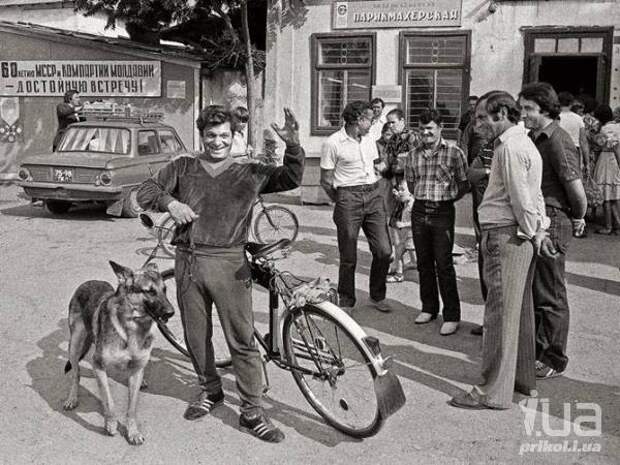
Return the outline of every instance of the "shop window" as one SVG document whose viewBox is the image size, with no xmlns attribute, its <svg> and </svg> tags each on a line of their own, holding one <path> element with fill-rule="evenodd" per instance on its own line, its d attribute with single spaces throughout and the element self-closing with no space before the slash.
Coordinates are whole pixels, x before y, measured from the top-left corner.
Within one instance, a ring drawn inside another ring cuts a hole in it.
<svg viewBox="0 0 620 465">
<path fill-rule="evenodd" d="M 356 100 L 370 101 L 371 95 L 371 87 L 373 82 L 374 34 L 352 35 L 314 34 L 313 39 L 312 64 L 313 68 L 312 79 L 312 135 L 330 134 L 341 126 L 341 114 L 347 103 Z"/>
<path fill-rule="evenodd" d="M 467 100 L 469 89 L 470 37 L 469 33 L 447 34 L 424 34 L 406 33 L 401 36 L 401 53 L 404 95 L 404 105 L 409 126 L 414 127 L 418 126 L 418 115 L 427 108 L 435 108 L 442 113 L 444 129 L 443 134 L 445 138 L 456 138 L 459 120 Z"/>
</svg>

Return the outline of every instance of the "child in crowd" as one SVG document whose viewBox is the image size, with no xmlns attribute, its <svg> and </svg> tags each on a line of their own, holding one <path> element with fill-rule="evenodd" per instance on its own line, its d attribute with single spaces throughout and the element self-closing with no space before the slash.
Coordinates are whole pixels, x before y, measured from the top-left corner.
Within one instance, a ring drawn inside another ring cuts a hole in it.
<svg viewBox="0 0 620 465">
<path fill-rule="evenodd" d="M 415 259 L 413 239 L 411 224 L 411 215 L 414 199 L 413 195 L 409 191 L 405 181 L 402 179 L 392 191 L 396 204 L 390 218 L 389 230 L 392 237 L 392 242 L 394 246 L 394 257 L 386 281 L 389 283 L 396 283 L 403 282 L 404 278 L 404 258 L 405 252 L 408 252 L 410 259 L 410 265 L 415 264 Z"/>
</svg>

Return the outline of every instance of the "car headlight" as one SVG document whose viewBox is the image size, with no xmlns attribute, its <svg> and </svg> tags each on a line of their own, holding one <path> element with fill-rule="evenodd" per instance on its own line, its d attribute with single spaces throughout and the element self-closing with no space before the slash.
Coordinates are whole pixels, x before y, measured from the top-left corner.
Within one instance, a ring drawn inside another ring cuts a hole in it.
<svg viewBox="0 0 620 465">
<path fill-rule="evenodd" d="M 112 180 L 112 176 L 110 172 L 106 171 L 99 175 L 98 180 L 100 184 L 106 186 L 111 184 Z"/>
<path fill-rule="evenodd" d="M 28 169 L 21 167 L 18 172 L 18 177 L 23 181 L 31 181 L 32 179 L 31 175 Z"/>
</svg>

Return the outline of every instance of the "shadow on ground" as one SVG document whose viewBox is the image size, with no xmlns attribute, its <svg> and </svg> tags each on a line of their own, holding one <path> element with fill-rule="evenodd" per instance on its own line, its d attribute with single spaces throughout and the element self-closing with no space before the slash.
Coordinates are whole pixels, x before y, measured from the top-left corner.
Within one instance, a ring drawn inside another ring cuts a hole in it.
<svg viewBox="0 0 620 465">
<path fill-rule="evenodd" d="M 26 362 L 26 368 L 31 380 L 30 387 L 49 405 L 50 409 L 69 418 L 87 430 L 104 435 L 103 418 L 95 424 L 85 419 L 85 414 L 96 413 L 101 414 L 101 409 L 99 392 L 92 392 L 81 383 L 79 391 L 79 403 L 76 409 L 69 411 L 63 410 L 63 405 L 69 390 L 69 377 L 64 375 L 64 368 L 69 354 L 61 347 L 67 340 L 67 319 L 61 319 L 57 325 L 57 329 L 39 340 L 37 345 L 41 350 L 41 355 Z M 145 374 L 145 380 L 148 385 L 142 395 L 149 395 L 165 396 L 178 399 L 185 403 L 193 400 L 198 393 L 195 374 L 189 359 L 175 351 L 154 347 Z M 358 441 L 341 433 L 329 426 L 316 414 L 311 414 L 266 395 L 265 400 L 265 408 L 268 415 L 277 421 L 294 429 L 301 435 L 332 448 L 342 442 L 353 442 Z M 240 404 L 235 383 L 232 378 L 232 370 L 221 370 L 223 386 L 227 396 L 227 403 L 213 412 L 212 415 L 231 428 L 238 429 L 238 408 Z M 87 355 L 85 361 L 81 362 L 81 378 L 94 378 Z M 126 387 L 128 382 L 125 375 L 113 371 L 110 376 L 113 380 Z M 182 411 L 174 411 L 170 415 L 182 415 Z M 119 421 L 123 423 L 124 419 L 119 410 Z M 124 404 L 117 401 L 117 407 Z M 292 377 L 286 381 L 293 383 Z"/>
</svg>

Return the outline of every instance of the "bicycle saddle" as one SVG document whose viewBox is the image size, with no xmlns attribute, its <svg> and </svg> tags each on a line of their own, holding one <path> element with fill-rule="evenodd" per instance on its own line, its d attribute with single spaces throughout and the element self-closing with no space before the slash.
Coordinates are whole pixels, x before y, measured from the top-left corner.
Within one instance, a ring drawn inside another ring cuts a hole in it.
<svg viewBox="0 0 620 465">
<path fill-rule="evenodd" d="M 292 242 L 288 239 L 282 239 L 274 243 L 265 244 L 250 242 L 246 244 L 245 249 L 248 252 L 252 255 L 253 259 L 263 258 L 271 253 L 288 247 Z"/>
</svg>

